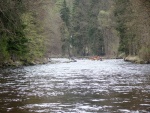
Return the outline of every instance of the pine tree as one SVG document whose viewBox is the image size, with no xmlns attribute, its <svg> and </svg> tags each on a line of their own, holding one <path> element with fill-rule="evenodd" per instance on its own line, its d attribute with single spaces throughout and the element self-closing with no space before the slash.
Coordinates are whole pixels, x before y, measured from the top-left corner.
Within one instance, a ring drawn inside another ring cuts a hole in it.
<svg viewBox="0 0 150 113">
<path fill-rule="evenodd" d="M 100 55 L 104 54 L 104 44 L 102 35 L 98 25 L 98 21 L 99 7 L 99 0 L 87 0 L 79 1 L 81 0 L 76 0 L 74 1 L 73 14 L 72 26 L 73 34 L 73 47 L 75 48 L 76 52 L 76 54 L 83 56 L 88 55 Z"/>
<path fill-rule="evenodd" d="M 60 12 L 61 18 L 65 24 L 65 25 L 62 26 L 62 30 L 61 31 L 63 36 L 62 37 L 63 44 L 62 47 L 63 54 L 68 54 L 69 56 L 70 57 L 71 57 L 71 53 L 69 52 L 71 52 L 70 48 L 71 44 L 71 38 L 70 40 L 71 35 L 70 24 L 70 11 L 68 7 L 67 6 L 66 0 L 64 0 L 62 5 L 62 9 L 61 7 Z"/>
<path fill-rule="evenodd" d="M 23 3 L 22 0 L 16 1 L 18 0 L 13 1 L 7 0 L 2 0 L 0 3 L 1 7 L 0 16 L 0 23 L 1 21 L 0 30 L 0 34 L 2 39 L 1 40 L 0 45 L 3 46 L 3 49 L 0 50 L 0 52 L 4 59 L 6 56 L 7 60 L 9 59 L 16 60 L 20 60 L 22 56 L 24 56 L 27 52 L 27 37 L 26 39 L 23 29 L 24 31 L 25 26 L 24 26 L 22 21 L 21 18 L 22 13 L 25 11 L 25 8 Z"/>
<path fill-rule="evenodd" d="M 61 17 L 62 19 L 65 23 L 68 28 L 70 24 L 69 20 L 70 22 L 70 12 L 68 6 L 67 8 L 66 0 L 64 0 L 63 5 L 62 3 L 62 7 L 60 11 Z"/>
<path fill-rule="evenodd" d="M 125 0 L 119 1 L 121 0 L 115 0 L 116 6 L 116 8 L 114 14 L 117 20 L 117 24 L 116 28 L 119 32 L 120 36 L 120 42 L 119 51 L 121 52 L 125 52 L 125 54 L 129 54 L 129 49 L 127 43 L 128 45 L 128 38 L 126 33 L 127 29 L 126 23 L 127 21 L 127 14 L 126 16 L 127 7 L 129 4 L 129 0 Z"/>
</svg>

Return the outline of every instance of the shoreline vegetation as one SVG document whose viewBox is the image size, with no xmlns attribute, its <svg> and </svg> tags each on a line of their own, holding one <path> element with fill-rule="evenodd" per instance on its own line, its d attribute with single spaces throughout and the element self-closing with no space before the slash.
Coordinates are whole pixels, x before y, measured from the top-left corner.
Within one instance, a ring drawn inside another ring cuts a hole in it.
<svg viewBox="0 0 150 113">
<path fill-rule="evenodd" d="M 149 61 L 145 61 L 141 59 L 137 56 L 130 56 L 132 55 L 126 56 L 127 57 L 120 55 L 122 56 L 116 57 L 111 57 L 105 56 L 99 57 L 102 59 L 90 59 L 95 56 L 85 56 L 69 57 L 59 57 L 61 56 L 57 57 L 54 57 L 54 56 L 50 58 L 47 58 L 39 59 L 35 61 L 28 62 L 22 61 L 15 61 L 9 60 L 8 62 L 4 62 L 4 63 L 0 65 L 0 68 L 13 67 L 29 66 L 37 65 L 42 64 L 53 63 L 51 64 L 56 63 L 57 63 L 59 62 L 51 59 L 56 58 L 65 58 L 69 60 L 62 62 L 64 63 L 77 62 L 76 59 L 84 59 L 95 60 L 99 60 L 101 61 L 109 59 L 122 59 L 126 62 L 129 62 L 139 64 L 150 64 L 150 62 Z"/>
</svg>

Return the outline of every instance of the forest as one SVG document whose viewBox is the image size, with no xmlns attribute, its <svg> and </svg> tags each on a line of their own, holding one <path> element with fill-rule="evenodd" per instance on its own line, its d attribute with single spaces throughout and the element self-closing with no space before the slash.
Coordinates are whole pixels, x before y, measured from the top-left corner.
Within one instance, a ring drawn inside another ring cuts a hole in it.
<svg viewBox="0 0 150 113">
<path fill-rule="evenodd" d="M 141 63 L 150 63 L 150 0 L 35 0 L 1 0 L 0 3 L 0 67 L 12 65 L 26 65 L 42 63 L 47 63 L 48 58 L 55 57 L 84 57 L 97 55 L 98 56 L 103 56 L 106 58 L 125 58 L 125 60 L 130 60 Z"/>
</svg>

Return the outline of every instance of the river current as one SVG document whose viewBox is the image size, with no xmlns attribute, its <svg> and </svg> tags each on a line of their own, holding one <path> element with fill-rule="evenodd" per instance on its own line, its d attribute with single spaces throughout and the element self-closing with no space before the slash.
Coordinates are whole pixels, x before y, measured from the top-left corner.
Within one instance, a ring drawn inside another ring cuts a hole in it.
<svg viewBox="0 0 150 113">
<path fill-rule="evenodd" d="M 77 62 L 68 62 L 67 59 L 51 59 L 58 63 L 51 63 L 43 65 L 29 66 L 19 68 L 15 69 L 0 69 L 0 113 L 150 113 L 150 64 L 134 64 L 120 60 L 113 60 L 93 61 L 85 59 L 78 59 Z"/>
</svg>

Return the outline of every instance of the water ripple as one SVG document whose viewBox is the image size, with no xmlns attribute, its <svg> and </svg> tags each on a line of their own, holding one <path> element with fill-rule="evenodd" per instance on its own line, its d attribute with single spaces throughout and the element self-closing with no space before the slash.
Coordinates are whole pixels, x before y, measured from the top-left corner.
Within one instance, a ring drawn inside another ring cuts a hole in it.
<svg viewBox="0 0 150 113">
<path fill-rule="evenodd" d="M 150 110 L 150 65 L 133 64 L 122 60 L 106 60 L 102 61 L 78 60 L 75 62 L 68 63 L 68 59 L 52 59 L 58 63 L 52 64 L 40 65 L 34 66 L 30 66 L 17 69 L 12 69 L 0 70 L 0 113 L 13 113 L 11 112 L 20 113 L 87 113 L 97 113 L 101 112 L 108 113 L 142 113 L 149 112 Z"/>
</svg>

